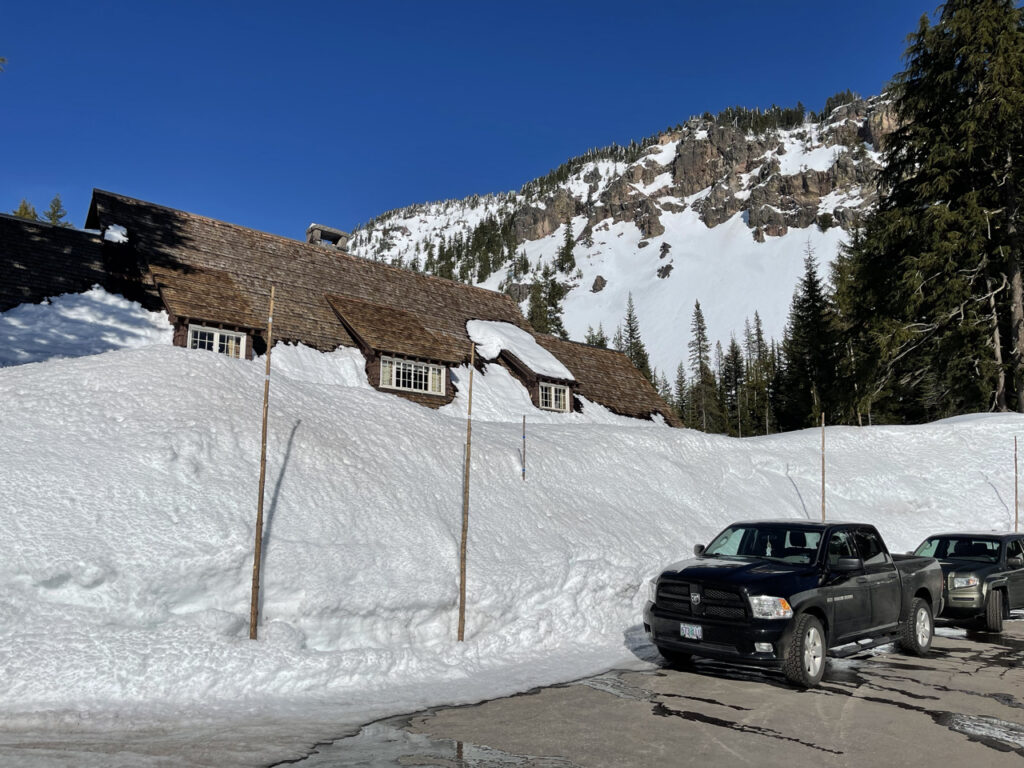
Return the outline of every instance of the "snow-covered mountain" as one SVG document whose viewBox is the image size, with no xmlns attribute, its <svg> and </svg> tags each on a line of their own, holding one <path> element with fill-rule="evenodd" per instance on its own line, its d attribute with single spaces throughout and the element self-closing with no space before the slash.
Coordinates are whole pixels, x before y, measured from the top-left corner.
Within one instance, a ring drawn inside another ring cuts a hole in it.
<svg viewBox="0 0 1024 768">
<path fill-rule="evenodd" d="M 355 232 L 349 248 L 357 255 L 401 265 L 423 266 L 430 249 L 436 251 L 442 241 L 468 243 L 488 220 L 511 234 L 517 255 L 524 253 L 532 271 L 553 262 L 571 225 L 576 267 L 559 276 L 571 288 L 564 304 L 564 324 L 571 338 L 582 341 L 589 327 L 601 325 L 610 337 L 624 316 L 628 295 L 632 292 L 642 335 L 654 366 L 671 377 L 678 362 L 685 359 L 694 304 L 699 299 L 711 338 L 727 345 L 731 334 L 741 338 L 745 323 L 758 311 L 767 335 L 780 338 L 808 247 L 814 251 L 823 275 L 850 231 L 875 200 L 874 184 L 880 161 L 880 146 L 893 123 L 886 99 L 877 97 L 836 107 L 820 120 L 802 120 L 786 128 L 748 128 L 750 112 L 698 117 L 633 146 L 592 151 L 561 166 L 546 177 L 525 184 L 520 191 L 423 204 L 387 212 Z M 464 265 L 462 278 L 489 288 L 509 291 L 525 305 L 527 275 L 516 274 L 508 252 L 494 254 L 492 273 Z"/>
</svg>

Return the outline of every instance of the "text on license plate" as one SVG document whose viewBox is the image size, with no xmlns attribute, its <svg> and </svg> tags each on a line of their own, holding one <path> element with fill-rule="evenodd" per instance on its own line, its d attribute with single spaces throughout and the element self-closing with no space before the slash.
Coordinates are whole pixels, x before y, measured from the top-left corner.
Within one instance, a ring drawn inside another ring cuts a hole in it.
<svg viewBox="0 0 1024 768">
<path fill-rule="evenodd" d="M 702 626 L 684 623 L 680 623 L 680 636 L 685 639 L 696 640 L 702 640 Z"/>
</svg>

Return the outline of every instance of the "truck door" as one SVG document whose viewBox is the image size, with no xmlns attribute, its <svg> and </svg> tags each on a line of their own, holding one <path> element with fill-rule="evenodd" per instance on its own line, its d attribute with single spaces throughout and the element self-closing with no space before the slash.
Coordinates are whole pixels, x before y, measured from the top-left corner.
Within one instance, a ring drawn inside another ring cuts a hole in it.
<svg viewBox="0 0 1024 768">
<path fill-rule="evenodd" d="M 895 626 L 898 622 L 902 605 L 901 596 L 901 583 L 895 566 L 877 532 L 870 528 L 857 528 L 856 533 L 857 547 L 864 562 L 866 582 L 871 604 L 871 628 L 881 628 Z"/>
<path fill-rule="evenodd" d="M 853 533 L 847 530 L 837 530 L 832 533 L 828 542 L 826 567 L 828 572 L 823 590 L 825 594 L 826 602 L 831 614 L 831 634 L 829 645 L 839 645 L 852 639 L 870 625 L 871 617 L 871 606 L 864 571 L 848 573 L 836 572 L 833 568 L 840 558 L 846 559 L 859 557 Z"/>
<path fill-rule="evenodd" d="M 1009 609 L 1015 609 L 1024 608 L 1024 568 L 1011 569 L 1007 563 L 1007 580 Z M 1008 541 L 1006 557 L 1008 562 L 1011 558 L 1024 558 L 1024 540 L 1020 539 Z"/>
</svg>

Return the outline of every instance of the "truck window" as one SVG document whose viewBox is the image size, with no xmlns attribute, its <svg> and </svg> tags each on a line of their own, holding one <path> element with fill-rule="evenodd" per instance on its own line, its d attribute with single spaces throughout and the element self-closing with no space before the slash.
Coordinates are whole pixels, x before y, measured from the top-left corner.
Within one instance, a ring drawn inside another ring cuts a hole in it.
<svg viewBox="0 0 1024 768">
<path fill-rule="evenodd" d="M 1024 557 L 1024 545 L 1021 540 L 1015 540 L 1008 543 L 1007 559 L 1015 557 Z"/>
<path fill-rule="evenodd" d="M 829 540 L 828 551 L 828 564 L 833 565 L 841 558 L 854 558 L 858 557 L 854 547 L 852 534 L 847 531 L 839 531 L 832 534 Z"/>
<path fill-rule="evenodd" d="M 730 555 L 734 555 L 738 554 L 741 543 L 747 530 L 744 528 L 728 528 L 712 541 L 707 547 L 707 551 L 715 554 Z"/>
<path fill-rule="evenodd" d="M 877 533 L 868 529 L 858 529 L 856 533 L 856 539 L 860 553 L 866 567 L 876 565 L 884 564 L 890 562 L 890 558 L 885 550 Z"/>
</svg>

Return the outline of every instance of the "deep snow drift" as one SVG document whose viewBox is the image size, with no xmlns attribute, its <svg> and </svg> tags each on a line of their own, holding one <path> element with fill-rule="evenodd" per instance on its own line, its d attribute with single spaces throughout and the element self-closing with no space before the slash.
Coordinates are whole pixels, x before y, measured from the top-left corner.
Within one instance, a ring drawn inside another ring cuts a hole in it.
<svg viewBox="0 0 1024 768">
<path fill-rule="evenodd" d="M 263 364 L 161 345 L 0 369 L 0 518 L 6 547 L 0 562 L 0 728 L 102 727 L 174 716 L 237 718 L 248 712 L 327 713 L 337 722 L 355 722 L 437 703 L 471 700 L 583 675 L 651 652 L 639 630 L 646 579 L 736 518 L 820 517 L 820 432 L 816 430 L 740 440 L 621 418 L 588 403 L 583 414 L 540 413 L 512 378 L 493 364 L 475 378 L 469 544 L 467 642 L 455 643 L 467 371 L 457 372 L 460 394 L 453 404 L 436 412 L 375 391 L 366 384 L 361 355 L 350 349 L 324 355 L 302 347 L 274 347 L 260 640 L 247 639 L 258 470 Z M 830 517 L 874 522 L 895 551 L 907 550 L 936 529 L 1013 527 L 1013 439 L 1024 424 L 1018 415 L 984 415 L 915 427 L 828 428 L 827 504 Z M 521 479 L 521 415 L 527 415 L 527 474 Z"/>
</svg>

